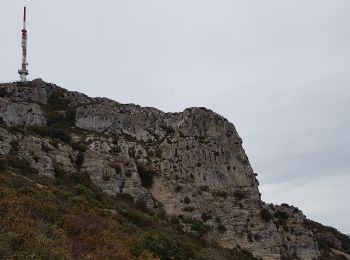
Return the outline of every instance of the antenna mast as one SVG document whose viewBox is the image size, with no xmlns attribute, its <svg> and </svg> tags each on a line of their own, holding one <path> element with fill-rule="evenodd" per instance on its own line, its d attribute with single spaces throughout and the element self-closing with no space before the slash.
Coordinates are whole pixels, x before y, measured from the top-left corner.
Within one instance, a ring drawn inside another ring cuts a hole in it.
<svg viewBox="0 0 350 260">
<path fill-rule="evenodd" d="M 27 77 L 29 74 L 27 67 L 28 66 L 27 59 L 27 39 L 26 20 L 26 7 L 24 7 L 23 23 L 22 36 L 21 44 L 22 48 L 22 62 L 21 69 L 17 71 L 20 76 L 20 80 L 23 82 L 27 81 L 26 75 Z"/>
</svg>

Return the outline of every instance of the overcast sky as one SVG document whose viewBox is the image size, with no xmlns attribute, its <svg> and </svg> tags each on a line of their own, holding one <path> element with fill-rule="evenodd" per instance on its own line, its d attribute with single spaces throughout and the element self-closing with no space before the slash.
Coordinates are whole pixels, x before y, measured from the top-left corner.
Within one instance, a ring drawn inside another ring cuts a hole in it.
<svg viewBox="0 0 350 260">
<path fill-rule="evenodd" d="M 181 111 L 190 106 L 205 106 L 221 114 L 234 123 L 244 142 L 244 147 L 261 184 L 260 189 L 266 202 L 280 203 L 285 202 L 299 207 L 308 217 L 327 225 L 333 226 L 346 233 L 350 233 L 350 116 L 350 0 L 344 0 L 166 0 L 74 0 L 48 1 L 0 0 L 0 81 L 12 81 L 18 78 L 17 71 L 21 61 L 20 36 L 22 9 L 25 3 L 28 8 L 28 54 L 30 78 L 42 78 L 66 88 L 86 93 L 91 96 L 105 96 L 123 103 L 132 103 L 155 107 L 168 112 Z"/>
</svg>

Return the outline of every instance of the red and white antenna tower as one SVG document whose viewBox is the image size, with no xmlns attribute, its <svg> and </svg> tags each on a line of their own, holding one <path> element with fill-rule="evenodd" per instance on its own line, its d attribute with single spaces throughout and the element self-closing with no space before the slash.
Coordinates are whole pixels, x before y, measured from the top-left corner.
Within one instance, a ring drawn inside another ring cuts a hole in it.
<svg viewBox="0 0 350 260">
<path fill-rule="evenodd" d="M 26 20 L 26 7 L 24 7 L 23 23 L 22 36 L 21 44 L 22 48 L 22 62 L 21 69 L 18 70 L 18 72 L 20 76 L 20 80 L 23 82 L 27 81 L 26 76 L 30 75 L 29 74 L 27 67 L 28 66 L 27 59 L 27 39 Z"/>
</svg>

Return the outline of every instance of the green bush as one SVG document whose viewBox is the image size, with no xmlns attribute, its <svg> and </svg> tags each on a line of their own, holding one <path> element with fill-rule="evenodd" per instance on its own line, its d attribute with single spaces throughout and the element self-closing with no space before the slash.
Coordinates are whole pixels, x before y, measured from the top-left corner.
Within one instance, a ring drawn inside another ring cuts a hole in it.
<svg viewBox="0 0 350 260">
<path fill-rule="evenodd" d="M 224 198 L 227 198 L 228 195 L 226 191 L 219 190 L 217 191 L 212 195 Z"/>
<path fill-rule="evenodd" d="M 117 195 L 116 193 L 116 198 L 129 203 L 133 203 L 134 202 L 134 198 L 130 195 L 126 193 L 118 193 Z"/>
<path fill-rule="evenodd" d="M 0 125 L 2 126 L 6 126 L 6 122 L 4 121 L 2 117 L 0 117 Z"/>
<path fill-rule="evenodd" d="M 116 145 L 112 147 L 110 151 L 110 154 L 115 155 L 117 155 L 122 152 L 121 148 L 117 145 Z"/>
<path fill-rule="evenodd" d="M 227 230 L 225 226 L 226 225 L 224 225 L 220 223 L 219 225 L 218 223 L 217 230 L 221 233 L 227 232 L 225 231 Z"/>
<path fill-rule="evenodd" d="M 85 157 L 83 152 L 79 152 L 76 159 L 76 165 L 78 169 L 79 170 L 80 170 L 84 162 Z"/>
<path fill-rule="evenodd" d="M 167 135 L 169 135 L 175 132 L 176 131 L 172 128 L 165 125 L 161 125 L 160 127 L 164 129 Z"/>
<path fill-rule="evenodd" d="M 195 208 L 192 206 L 187 206 L 183 208 L 183 211 L 190 212 L 192 212 Z"/>
<path fill-rule="evenodd" d="M 187 204 L 191 203 L 191 201 L 189 197 L 187 196 L 185 196 L 184 201 L 185 204 Z"/>
<path fill-rule="evenodd" d="M 208 233 L 208 227 L 206 226 L 202 223 L 198 221 L 194 221 L 194 223 L 192 223 L 191 228 L 192 230 L 196 232 L 196 233 L 195 237 L 199 239 L 200 239 L 205 235 Z"/>
<path fill-rule="evenodd" d="M 180 192 L 182 188 L 180 185 L 177 185 L 175 188 L 175 192 Z"/>
<path fill-rule="evenodd" d="M 162 156 L 162 150 L 161 149 L 157 149 L 154 154 L 156 156 L 154 157 L 161 158 Z"/>
<path fill-rule="evenodd" d="M 62 129 L 58 128 L 48 127 L 31 127 L 27 130 L 31 133 L 33 133 L 43 137 L 48 137 L 58 139 L 68 144 L 72 143 L 71 142 L 71 138 L 70 134 L 66 131 Z"/>
<path fill-rule="evenodd" d="M 48 99 L 47 105 L 49 109 L 54 110 L 63 110 L 67 108 L 68 107 L 68 103 L 65 99 L 65 91 L 63 90 L 58 90 L 50 95 Z"/>
<path fill-rule="evenodd" d="M 280 211 L 276 211 L 278 212 L 274 213 L 274 216 L 279 219 L 288 220 L 289 216 L 286 212 Z"/>
<path fill-rule="evenodd" d="M 154 177 L 156 174 L 151 168 L 141 164 L 140 164 L 136 166 L 141 179 L 142 185 L 146 188 L 151 188 L 153 184 Z"/>
<path fill-rule="evenodd" d="M 143 251 L 147 250 L 151 252 L 157 256 L 162 260 L 181 259 L 185 260 L 188 259 L 193 259 L 195 255 L 194 250 L 190 245 L 183 243 L 176 237 L 175 237 L 170 234 L 164 234 L 156 232 L 147 235 L 141 240 L 139 244 L 137 244 L 134 250 L 135 253 L 138 257 Z"/>
<path fill-rule="evenodd" d="M 266 209 L 262 209 L 260 212 L 260 215 L 263 220 L 267 222 L 273 219 L 273 215 L 269 212 L 270 211 Z"/>
<path fill-rule="evenodd" d="M 246 196 L 248 195 L 246 191 L 242 190 L 237 190 L 233 193 L 234 197 L 235 197 L 239 200 L 242 200 L 248 197 Z"/>
<path fill-rule="evenodd" d="M 33 175 L 37 175 L 38 174 L 37 170 L 33 169 L 27 161 L 22 159 L 15 156 L 4 156 L 0 157 L 0 173 L 6 173 L 7 171 L 11 171 L 17 174 L 27 176 Z"/>
<path fill-rule="evenodd" d="M 75 186 L 76 185 L 83 185 L 88 188 L 92 189 L 96 187 L 93 185 L 89 175 L 87 172 L 79 171 L 71 173 L 68 173 L 63 170 L 60 166 L 56 165 L 54 165 L 55 177 L 55 184 L 58 185 L 65 185 L 71 187 Z"/>
<path fill-rule="evenodd" d="M 149 210 L 147 206 L 147 203 L 142 199 L 138 199 L 137 201 L 136 199 L 135 206 L 135 207 L 143 212 L 147 213 Z"/>
<path fill-rule="evenodd" d="M 75 125 L 75 114 L 76 114 L 75 110 L 72 110 L 70 109 L 66 111 L 57 112 L 59 111 L 46 111 L 47 121 L 47 126 L 50 127 L 61 128 L 65 128 L 74 127 Z"/>
<path fill-rule="evenodd" d="M 10 142 L 11 148 L 10 154 L 11 152 L 11 154 L 15 154 L 19 151 L 20 145 L 19 147 L 19 142 L 16 140 Z"/>
<path fill-rule="evenodd" d="M 71 146 L 73 149 L 78 151 L 82 153 L 84 153 L 88 148 L 85 144 L 81 143 L 72 143 Z"/>
<path fill-rule="evenodd" d="M 203 213 L 202 213 L 201 217 L 204 222 L 208 221 L 208 220 L 212 219 L 212 217 L 211 213 L 207 212 Z"/>
<path fill-rule="evenodd" d="M 135 225 L 142 228 L 152 226 L 153 222 L 152 221 L 149 217 L 145 215 L 135 211 L 125 211 L 121 212 L 121 214 L 123 217 L 129 221 L 130 221 Z"/>
</svg>

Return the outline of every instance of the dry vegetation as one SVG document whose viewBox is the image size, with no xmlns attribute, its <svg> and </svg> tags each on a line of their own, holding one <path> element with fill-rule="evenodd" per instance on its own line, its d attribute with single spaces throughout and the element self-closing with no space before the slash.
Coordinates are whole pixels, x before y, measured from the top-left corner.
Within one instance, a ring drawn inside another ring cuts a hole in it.
<svg viewBox="0 0 350 260">
<path fill-rule="evenodd" d="M 130 196 L 124 195 L 114 197 L 108 196 L 102 192 L 92 184 L 87 174 L 80 172 L 70 175 L 60 172 L 55 179 L 40 177 L 25 162 L 12 157 L 0 157 L 0 259 L 150 259 L 233 259 L 253 259 L 248 253 L 237 251 L 228 251 L 217 248 L 213 245 L 208 245 L 200 238 L 182 233 L 177 221 L 170 219 L 162 212 L 146 213 L 139 209 Z"/>
</svg>

